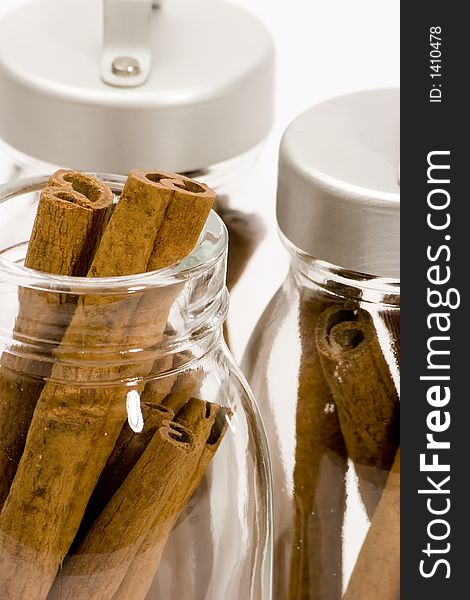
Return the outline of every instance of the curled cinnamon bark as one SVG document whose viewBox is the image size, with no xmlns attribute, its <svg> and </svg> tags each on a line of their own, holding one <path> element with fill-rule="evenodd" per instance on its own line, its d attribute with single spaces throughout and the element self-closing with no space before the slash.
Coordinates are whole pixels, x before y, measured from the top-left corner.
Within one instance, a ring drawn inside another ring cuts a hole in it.
<svg viewBox="0 0 470 600">
<path fill-rule="evenodd" d="M 171 421 L 174 416 L 173 411 L 161 405 L 154 405 L 142 402 L 141 407 L 144 425 L 142 431 L 137 433 L 132 430 L 127 422 L 123 426 L 112 452 L 102 472 L 91 497 L 74 543 L 74 548 L 83 539 L 87 532 L 123 483 L 144 452 L 157 431 L 164 421 Z"/>
<path fill-rule="evenodd" d="M 371 317 L 367 312 L 361 309 L 348 309 L 340 306 L 328 309 L 320 317 L 316 331 L 317 346 L 320 353 L 322 366 L 338 410 L 339 421 L 349 455 L 354 463 L 359 480 L 361 494 L 369 516 L 373 514 L 383 490 L 399 444 L 399 424 L 398 420 L 399 398 L 388 365 L 383 355 Z"/>
<path fill-rule="evenodd" d="M 155 514 L 160 514 L 188 464 L 194 462 L 195 450 L 191 432 L 179 424 L 166 422 L 156 433 L 139 460 L 104 510 L 95 522 L 75 553 L 65 564 L 51 593 L 52 599 L 69 600 L 111 600 L 118 588 L 131 562 L 150 527 Z"/>
<path fill-rule="evenodd" d="M 75 298 L 29 288 L 19 288 L 19 310 L 12 337 L 22 345 L 5 350 L 0 359 L 0 510 L 8 494 L 22 454 L 33 412 L 43 387 L 45 378 L 50 374 L 51 363 L 47 358 L 66 330 L 74 311 Z M 86 176 L 79 176 L 83 184 L 79 190 L 72 187 L 75 177 L 75 173 L 63 171 L 71 180 L 58 187 L 47 187 L 42 191 L 25 262 L 25 267 L 46 273 L 68 276 L 85 276 L 89 268 L 95 251 L 108 219 L 113 200 L 113 194 L 106 186 Z"/>
<path fill-rule="evenodd" d="M 189 501 L 200 484 L 212 459 L 221 443 L 226 430 L 230 411 L 215 404 L 211 404 L 192 397 L 176 417 L 177 421 L 190 429 L 193 433 L 196 450 L 195 460 L 187 464 L 185 471 L 181 473 L 180 484 L 176 486 L 165 504 L 155 516 L 151 526 L 127 572 L 113 600 L 145 600 L 147 594 L 158 569 L 165 545 L 179 515 Z"/>
</svg>

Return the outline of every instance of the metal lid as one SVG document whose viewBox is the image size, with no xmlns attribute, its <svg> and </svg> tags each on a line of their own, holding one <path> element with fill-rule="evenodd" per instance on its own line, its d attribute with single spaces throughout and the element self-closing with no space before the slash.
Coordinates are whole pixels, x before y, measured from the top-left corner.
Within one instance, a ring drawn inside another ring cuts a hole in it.
<svg viewBox="0 0 470 600">
<path fill-rule="evenodd" d="M 0 21 L 0 137 L 15 149 L 44 162 L 85 170 L 124 173 L 137 166 L 183 172 L 195 170 L 235 157 L 260 143 L 269 131 L 273 113 L 273 47 L 270 35 L 259 21 L 239 8 L 219 0 L 172 0 L 148 14 L 151 21 L 150 47 L 152 62 L 151 70 L 138 87 L 115 87 L 102 80 L 103 40 L 103 4 L 98 0 L 41 0 L 20 8 Z M 108 78 L 121 77 L 124 85 L 134 74 L 141 75 L 140 68 L 123 56 L 117 57 Z M 135 25 L 132 19 L 127 20 L 129 28 Z"/>
<path fill-rule="evenodd" d="M 399 89 L 384 89 L 360 92 L 336 98 L 315 106 L 296 119 L 288 128 L 281 143 L 277 203 L 277 217 L 280 231 L 300 250 L 316 258 L 346 269 L 384 277 L 399 278 L 400 256 L 399 137 Z"/>
</svg>

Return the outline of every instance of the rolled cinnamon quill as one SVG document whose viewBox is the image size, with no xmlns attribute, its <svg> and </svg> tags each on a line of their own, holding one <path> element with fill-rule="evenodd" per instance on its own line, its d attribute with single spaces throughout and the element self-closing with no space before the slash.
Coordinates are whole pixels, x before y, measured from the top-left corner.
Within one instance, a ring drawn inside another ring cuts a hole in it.
<svg viewBox="0 0 470 600">
<path fill-rule="evenodd" d="M 73 556 L 65 563 L 50 595 L 51 600 L 111 600 L 144 538 L 155 515 L 161 512 L 174 488 L 179 484 L 181 473 L 185 471 L 187 464 L 194 461 L 195 450 L 191 432 L 179 424 L 166 421 L 163 426 L 157 431 L 144 453 L 107 506 L 95 522 Z"/>
<path fill-rule="evenodd" d="M 174 416 L 173 411 L 165 407 L 141 402 L 141 408 L 144 425 L 142 431 L 137 433 L 133 431 L 127 422 L 123 426 L 113 450 L 100 476 L 89 502 L 78 533 L 74 545 L 80 542 L 114 495 L 123 483 L 144 452 L 157 431 L 162 425 L 163 421 L 171 421 Z"/>
<path fill-rule="evenodd" d="M 338 411 L 339 421 L 349 455 L 354 463 L 364 504 L 369 516 L 373 514 L 383 490 L 399 444 L 399 399 L 388 365 L 383 355 L 371 317 L 365 310 L 334 307 L 322 312 L 316 331 L 317 345 L 324 373 L 334 398 Z"/>
<path fill-rule="evenodd" d="M 295 514 L 289 582 L 277 579 L 278 597 L 293 600 L 315 600 L 321 598 L 336 600 L 342 597 L 342 530 L 345 507 L 345 476 L 347 467 L 346 452 L 332 395 L 320 364 L 320 359 L 315 347 L 315 329 L 319 315 L 325 310 L 325 301 L 306 292 L 299 305 L 299 329 L 301 344 L 301 353 L 296 420 L 296 441 L 294 477 L 294 508 Z M 281 573 L 285 571 L 281 565 Z"/>
<path fill-rule="evenodd" d="M 108 383 L 146 377 L 153 367 L 152 355 L 123 360 L 123 350 L 152 347 L 163 333 L 174 295 L 164 293 L 151 297 L 159 304 L 145 316 L 141 309 L 145 294 L 137 292 L 120 296 L 84 296 L 80 298 L 74 315 L 59 348 L 54 353 L 57 362 L 36 406 L 22 457 L 7 500 L 0 516 L 0 596 L 6 600 L 45 599 L 57 572 L 76 534 L 92 492 L 121 432 L 126 416 L 126 398 L 131 391 L 141 392 L 142 385 L 138 384 L 133 389 L 125 385 Z M 163 259 L 167 262 L 180 261 L 197 242 L 199 234 L 193 222 L 185 221 L 187 229 L 179 221 L 171 238 L 172 204 L 185 202 L 199 217 L 196 223 L 203 225 L 216 195 L 205 186 L 184 181 L 179 176 L 132 171 L 119 202 L 103 235 L 89 271 L 88 277 L 107 277 L 143 273 Z M 171 251 L 163 249 L 163 239 L 171 246 Z M 35 558 L 31 564 L 31 551 Z"/>
<path fill-rule="evenodd" d="M 156 515 L 150 528 L 127 572 L 113 600 L 145 600 L 153 580 L 157 572 L 166 542 L 174 526 L 178 516 L 187 504 L 200 484 L 212 459 L 221 443 L 226 430 L 230 411 L 215 404 L 207 403 L 192 397 L 176 417 L 177 421 L 190 429 L 193 433 L 196 452 L 193 461 L 188 462 L 179 482 L 163 507 Z"/>
<path fill-rule="evenodd" d="M 61 338 L 72 317 L 74 309 L 74 298 L 29 288 L 19 288 L 19 310 L 12 336 L 22 345 L 5 351 L 0 359 L 0 509 L 4 504 L 19 463 L 34 409 L 43 387 L 45 378 L 50 374 L 51 365 L 46 359 Z M 108 219 L 113 201 L 113 194 L 106 186 L 86 176 L 72 172 L 63 172 L 70 180 L 59 187 L 46 187 L 41 194 L 25 262 L 26 267 L 47 273 L 66 276 L 86 276 L 96 248 Z M 29 352 L 40 355 L 40 359 L 28 356 Z M 78 190 L 76 184 L 78 179 L 81 183 Z"/>
<path fill-rule="evenodd" d="M 344 600 L 400 600 L 400 451 L 398 451 L 381 498 L 372 519 L 371 524 L 350 579 Z"/>
</svg>

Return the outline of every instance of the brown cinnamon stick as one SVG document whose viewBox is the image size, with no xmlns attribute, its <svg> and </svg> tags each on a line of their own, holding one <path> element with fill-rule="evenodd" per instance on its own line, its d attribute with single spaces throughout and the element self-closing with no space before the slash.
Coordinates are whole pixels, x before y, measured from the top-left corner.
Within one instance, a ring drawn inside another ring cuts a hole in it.
<svg viewBox="0 0 470 600">
<path fill-rule="evenodd" d="M 347 466 L 344 443 L 340 430 L 334 401 L 322 371 L 318 354 L 315 347 L 315 330 L 318 318 L 326 306 L 325 301 L 318 297 L 311 296 L 309 291 L 300 299 L 299 314 L 299 324 L 301 351 L 296 420 L 296 441 L 294 479 L 294 526 L 291 550 L 291 561 L 289 582 L 278 579 L 278 596 L 292 600 L 316 600 L 323 597 L 332 600 L 341 599 L 342 587 L 342 528 L 345 509 L 345 477 Z M 284 553 L 282 548 L 278 548 L 278 552 Z"/>
<path fill-rule="evenodd" d="M 55 344 L 59 342 L 71 318 L 74 308 L 74 298 L 27 288 L 19 288 L 19 310 L 12 337 L 23 345 L 4 352 L 0 360 L 0 510 L 3 505 L 17 469 L 34 409 L 44 384 L 43 378 L 49 376 L 51 366 L 47 359 Z M 85 276 L 90 266 L 96 246 L 105 227 L 113 200 L 113 194 L 106 186 L 83 175 L 83 181 L 89 186 L 81 191 L 74 191 L 70 184 L 56 188 L 46 187 L 41 194 L 25 261 L 26 267 L 47 273 L 68 276 Z M 36 353 L 37 357 L 27 355 Z"/>
<path fill-rule="evenodd" d="M 192 430 L 199 455 L 196 462 L 187 464 L 186 472 L 182 474 L 180 483 L 175 487 L 164 508 L 158 513 L 139 550 L 131 564 L 113 600 L 145 600 L 147 594 L 158 569 L 166 542 L 175 524 L 177 517 L 187 504 L 200 484 L 212 459 L 221 443 L 227 428 L 229 413 L 226 409 L 214 404 L 210 404 L 194 398 L 189 400 L 177 416 L 177 420 Z"/>
<path fill-rule="evenodd" d="M 367 599 L 382 600 L 399 600 L 400 596 L 400 451 L 398 451 L 381 498 L 372 519 L 371 524 L 350 579 L 344 600 L 363 600 Z"/>
<path fill-rule="evenodd" d="M 189 430 L 176 423 L 166 422 L 157 432 L 141 457 L 124 482 L 105 509 L 95 522 L 76 552 L 65 564 L 51 593 L 52 599 L 69 600 L 111 600 L 151 525 L 154 515 L 161 512 L 174 488 L 178 484 L 180 475 L 194 459 L 195 452 L 192 436 Z"/>
<path fill-rule="evenodd" d="M 133 431 L 126 421 L 120 433 L 115 446 L 100 476 L 89 502 L 78 533 L 74 546 L 84 538 L 87 532 L 123 483 L 144 452 L 156 432 L 162 425 L 163 421 L 171 421 L 174 416 L 173 411 L 161 405 L 152 405 L 142 401 L 141 405 L 144 427 L 142 431 L 137 433 Z"/>
<path fill-rule="evenodd" d="M 6 600 L 46 597 L 56 573 L 76 534 L 92 491 L 114 447 L 126 417 L 125 404 L 130 388 L 125 385 L 102 386 L 98 383 L 143 378 L 152 370 L 153 359 L 123 359 L 122 350 L 150 347 L 164 331 L 173 296 L 164 294 L 153 299 L 163 300 L 154 312 L 160 316 L 149 325 L 149 313 L 142 315 L 142 292 L 121 296 L 84 296 L 80 300 L 71 323 L 55 355 L 57 359 L 50 380 L 44 388 L 34 414 L 23 455 L 8 498 L 0 517 L 0 530 L 4 539 L 14 539 L 13 549 L 0 543 L 0 596 Z M 189 249 L 188 237 L 196 244 L 197 238 L 194 222 L 188 223 L 189 232 L 179 222 L 170 241 L 172 252 L 162 250 L 162 239 L 169 240 L 171 204 L 182 196 L 188 205 L 195 203 L 206 217 L 215 193 L 198 183 L 196 192 L 186 189 L 191 184 L 177 176 L 149 174 L 134 170 L 130 175 L 119 202 L 105 231 L 88 274 L 89 277 L 118 276 L 144 272 L 160 261 L 163 252 L 167 261 L 179 261 Z M 32 564 L 25 558 L 31 548 L 36 558 Z M 140 392 L 142 387 L 137 384 L 134 390 Z"/>
<path fill-rule="evenodd" d="M 399 403 L 397 392 L 387 363 L 383 355 L 371 317 L 365 310 L 349 310 L 342 307 L 334 307 L 324 312 L 320 318 L 316 332 L 317 343 L 324 372 L 338 408 L 339 421 L 349 455 L 354 463 L 359 481 L 361 494 L 369 517 L 373 514 L 381 495 L 398 447 L 399 439 L 398 411 Z"/>
<path fill-rule="evenodd" d="M 169 394 L 162 402 L 162 404 L 177 413 L 180 411 L 191 397 L 198 393 L 201 382 L 204 374 L 201 369 L 189 369 L 179 374 Z M 145 396 L 147 393 L 147 388 L 145 391 Z"/>
</svg>

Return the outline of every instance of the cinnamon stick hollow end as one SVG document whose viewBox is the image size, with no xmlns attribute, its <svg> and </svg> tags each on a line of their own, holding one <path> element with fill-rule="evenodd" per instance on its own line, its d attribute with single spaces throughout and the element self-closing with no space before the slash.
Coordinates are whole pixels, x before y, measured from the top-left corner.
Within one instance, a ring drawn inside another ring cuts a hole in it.
<svg viewBox="0 0 470 600">
<path fill-rule="evenodd" d="M 52 174 L 49 178 L 48 183 L 48 187 L 55 187 L 68 188 L 74 191 L 74 192 L 88 201 L 90 205 L 97 206 L 104 204 L 112 204 L 114 199 L 114 195 L 111 189 L 104 183 L 82 172 L 62 169 Z"/>
<path fill-rule="evenodd" d="M 69 185 L 45 187 L 41 194 L 25 261 L 25 266 L 43 272 L 68 276 L 85 276 L 107 223 L 113 201 L 113 195 L 110 189 L 105 187 L 99 193 L 86 195 L 76 191 Z"/>
<path fill-rule="evenodd" d="M 172 173 L 161 171 L 145 171 L 141 169 L 135 169 L 129 173 L 128 179 L 134 179 L 139 181 L 145 185 L 152 185 L 165 190 L 172 190 L 179 193 L 182 191 L 185 195 L 199 197 L 204 197 L 209 199 L 214 203 L 216 194 L 209 186 L 204 183 L 200 182 L 181 174 Z"/>
<path fill-rule="evenodd" d="M 198 241 L 216 197 L 216 193 L 205 184 L 196 181 L 182 175 L 157 171 L 147 172 L 140 170 L 133 170 L 129 175 L 128 179 L 129 185 L 143 185 L 147 188 L 154 188 L 154 192 L 160 194 L 166 201 L 166 207 L 164 217 L 157 233 L 147 269 L 151 271 L 167 267 L 180 261 L 192 252 Z"/>
</svg>

